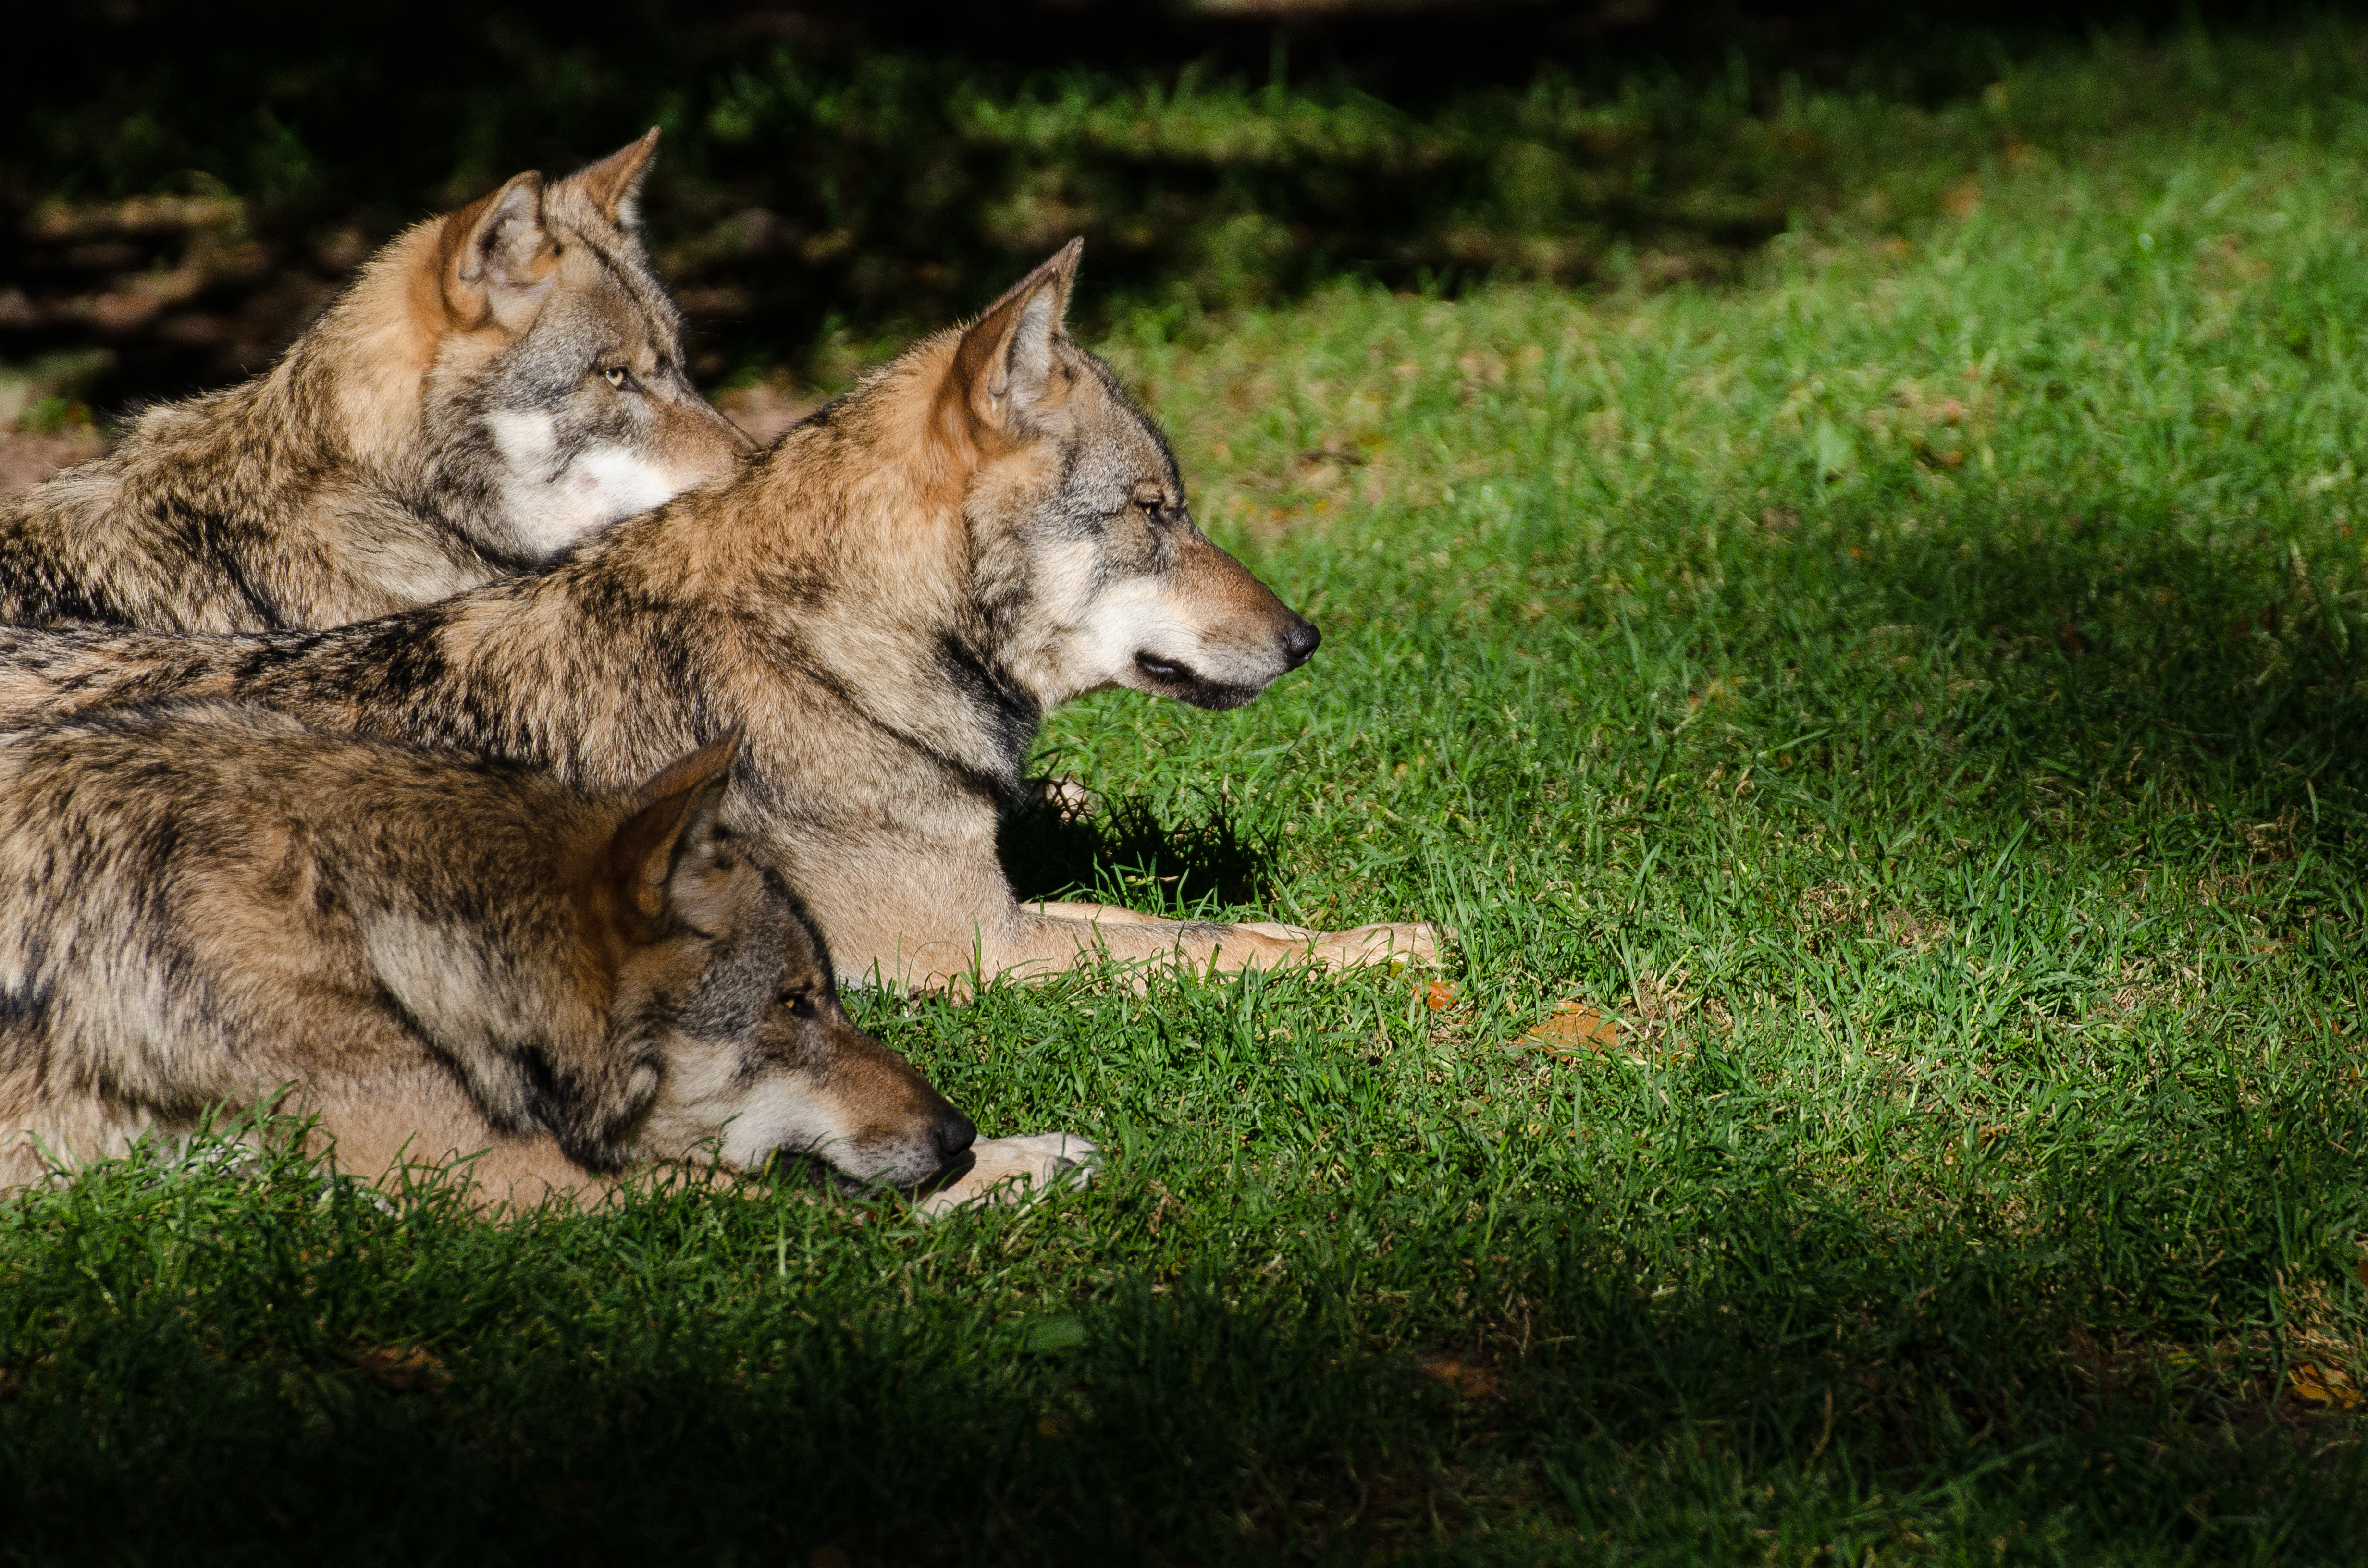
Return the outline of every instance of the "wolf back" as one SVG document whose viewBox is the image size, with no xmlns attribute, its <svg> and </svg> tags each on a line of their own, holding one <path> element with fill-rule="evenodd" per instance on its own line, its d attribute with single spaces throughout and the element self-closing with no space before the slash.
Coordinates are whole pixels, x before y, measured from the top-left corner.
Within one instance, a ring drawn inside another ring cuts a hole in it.
<svg viewBox="0 0 2368 1568">
<path fill-rule="evenodd" d="M 292 718 L 228 705 L 188 704 L 113 713 L 0 736 L 0 790 L 17 803 L 0 836 L 0 1188 L 124 1151 L 139 1138 L 188 1133 L 210 1109 L 270 1107 L 317 1116 L 345 1167 L 370 1178 L 411 1164 L 476 1153 L 480 1199 L 513 1203 L 597 1189 L 628 1161 L 717 1154 L 727 1166 L 755 1167 L 777 1153 L 813 1154 L 849 1178 L 909 1184 L 933 1175 L 970 1146 L 972 1125 L 903 1061 L 856 1028 L 838 1004 L 825 951 L 780 877 L 751 860 L 716 822 L 730 741 L 680 760 L 627 798 L 588 798 L 518 767 L 305 732 Z"/>
<path fill-rule="evenodd" d="M 379 621 L 297 637 L 179 639 L 92 631 L 0 630 L 0 720 L 188 691 L 282 706 L 315 724 L 547 765 L 579 789 L 620 790 L 680 752 L 736 730 L 746 738 L 725 820 L 792 878 L 848 976 L 946 984 L 969 972 L 1046 974 L 1094 955 L 1201 967 L 1427 957 L 1436 939 L 1427 926 L 1385 924 L 1345 932 L 1160 921 L 1099 906 L 1019 907 L 996 858 L 998 815 L 1021 799 L 1021 764 L 1045 710 L 1084 693 L 1119 686 L 1212 708 L 1239 706 L 1315 652 L 1316 631 L 1195 528 L 1167 446 L 1106 366 L 1071 343 L 1061 324 L 1078 253 L 1073 244 L 996 302 L 979 322 L 916 345 L 730 480 L 618 527 L 547 571 Z"/>
<path fill-rule="evenodd" d="M 170 631 L 262 631 L 336 625 L 426 603 L 542 562 L 592 531 L 727 472 L 751 443 L 697 393 L 683 372 L 680 319 L 640 245 L 634 204 L 656 142 L 656 132 L 553 184 L 524 173 L 461 211 L 419 224 L 386 246 L 268 373 L 238 386 L 148 410 L 111 452 L 0 505 L 0 620 L 27 625 L 87 620 Z"/>
</svg>

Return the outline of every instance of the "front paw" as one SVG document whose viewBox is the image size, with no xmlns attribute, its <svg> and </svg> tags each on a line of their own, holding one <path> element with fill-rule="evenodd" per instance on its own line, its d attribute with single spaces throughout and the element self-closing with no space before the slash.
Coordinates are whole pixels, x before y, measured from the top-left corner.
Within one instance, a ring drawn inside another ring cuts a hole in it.
<svg viewBox="0 0 2368 1568">
<path fill-rule="evenodd" d="M 1372 924 L 1340 932 L 1321 934 L 1312 952 L 1317 961 L 1329 968 L 1357 968 L 1386 964 L 1430 966 L 1438 961 L 1440 937 L 1437 927 L 1426 923 Z"/>
<path fill-rule="evenodd" d="M 918 1198 L 913 1207 L 917 1216 L 930 1220 L 966 1207 L 1030 1202 L 1059 1187 L 1087 1186 L 1100 1160 L 1096 1145 L 1076 1134 L 1056 1132 L 984 1141 L 972 1146 L 970 1166 Z"/>
</svg>

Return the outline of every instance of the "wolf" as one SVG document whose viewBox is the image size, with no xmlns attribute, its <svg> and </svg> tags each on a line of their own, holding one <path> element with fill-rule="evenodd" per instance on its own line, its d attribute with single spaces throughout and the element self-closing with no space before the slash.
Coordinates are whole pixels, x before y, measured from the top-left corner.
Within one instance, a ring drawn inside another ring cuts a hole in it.
<svg viewBox="0 0 2368 1568">
<path fill-rule="evenodd" d="M 728 732 L 744 737 L 723 820 L 789 876 L 849 980 L 959 985 L 973 975 L 1053 973 L 1092 955 L 1199 968 L 1428 959 L 1436 940 L 1429 926 L 1388 924 L 1326 934 L 1281 926 L 1165 922 L 1096 905 L 1019 906 L 996 858 L 998 817 L 1026 799 L 1021 766 L 1046 709 L 1115 686 L 1219 710 L 1241 705 L 1315 653 L 1318 631 L 1196 528 L 1168 444 L 1104 363 L 1072 342 L 1064 325 L 1081 247 L 1074 241 L 968 324 L 923 340 L 796 426 L 733 478 L 616 527 L 544 571 L 371 622 L 301 635 L 178 639 L 97 631 L 0 629 L 0 722 L 178 692 L 262 702 L 324 726 L 549 767 L 574 788 L 613 791 Z"/>
<path fill-rule="evenodd" d="M 0 619 L 23 625 L 96 621 L 178 633 L 331 627 L 434 601 L 496 578 L 533 569 L 594 530 L 727 472 L 754 445 L 695 391 L 684 373 L 680 320 L 637 238 L 635 203 L 659 133 L 639 141 L 555 183 L 528 171 L 457 212 L 416 225 L 386 246 L 268 373 L 237 386 L 147 410 L 112 451 L 0 504 Z"/>
<path fill-rule="evenodd" d="M 972 1149 L 974 1127 L 904 1060 L 858 1029 L 839 1004 L 825 950 L 787 885 L 721 825 L 719 807 L 735 742 L 727 738 L 675 761 L 627 797 L 586 797 L 522 767 L 308 732 L 286 715 L 200 703 L 120 710 L 0 736 L 0 788 L 14 803 L 0 839 L 0 1188 L 193 1128 L 209 1108 L 273 1106 L 314 1117 L 346 1170 L 377 1177 L 416 1161 L 472 1155 L 480 1200 L 510 1207 L 600 1191 L 631 1162 L 717 1156 L 725 1166 L 756 1169 L 777 1154 L 817 1157 L 847 1181 L 910 1185 L 937 1176 Z"/>
</svg>

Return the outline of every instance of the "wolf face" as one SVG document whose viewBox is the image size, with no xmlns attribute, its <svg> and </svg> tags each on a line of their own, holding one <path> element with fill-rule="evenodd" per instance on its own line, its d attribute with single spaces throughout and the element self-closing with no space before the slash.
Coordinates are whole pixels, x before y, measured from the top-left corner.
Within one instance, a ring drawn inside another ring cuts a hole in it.
<svg viewBox="0 0 2368 1568">
<path fill-rule="evenodd" d="M 752 443 L 695 393 L 683 375 L 680 319 L 652 271 L 635 230 L 634 199 L 655 148 L 656 132 L 559 182 L 523 173 L 462 211 L 418 225 L 385 247 L 268 374 L 245 384 L 147 411 L 111 452 L 0 505 L 0 620 L 21 625 L 94 621 L 168 632 L 320 629 L 411 608 L 541 565 L 603 527 L 730 472 Z"/>
<path fill-rule="evenodd" d="M 725 742 L 693 755 L 645 787 L 655 802 L 619 832 L 609 857 L 627 890 L 609 921 L 632 950 L 618 968 L 610 1050 L 621 1059 L 664 1062 L 653 1099 L 636 1118 L 632 1146 L 638 1158 L 688 1159 L 706 1151 L 732 1168 L 758 1169 L 777 1156 L 816 1159 L 850 1182 L 911 1185 L 936 1174 L 971 1147 L 976 1129 L 905 1062 L 859 1029 L 844 1011 L 825 943 L 783 878 L 754 859 L 720 822 L 724 772 L 737 742 Z"/>
<path fill-rule="evenodd" d="M 640 142 L 550 187 L 524 175 L 447 222 L 441 266 L 448 310 L 476 330 L 446 350 L 428 377 L 426 420 L 441 465 L 437 478 L 477 501 L 458 513 L 481 545 L 495 556 L 541 562 L 609 523 L 650 508 L 723 472 L 753 446 L 693 389 L 684 370 L 680 315 L 653 272 L 638 238 L 634 200 L 656 137 Z M 509 341 L 498 347 L 476 340 L 488 324 Z"/>
<path fill-rule="evenodd" d="M 1109 365 L 1072 343 L 1062 324 L 1082 247 L 1075 242 L 1004 296 L 962 335 L 944 390 L 947 416 L 981 451 L 966 514 L 982 551 L 982 599 L 1003 602 L 1019 633 L 1004 657 L 1044 707 L 1095 690 L 1119 686 L 1218 710 L 1242 706 L 1315 653 L 1321 635 L 1232 557 L 1209 541 L 1191 520 L 1178 464 L 1159 430 L 1126 394 Z"/>
<path fill-rule="evenodd" d="M 710 945 L 689 983 L 666 991 L 647 1014 L 648 1037 L 668 1065 L 635 1142 L 644 1158 L 689 1158 L 710 1147 L 725 1165 L 758 1169 L 777 1155 L 812 1158 L 857 1183 L 910 1185 L 928 1178 L 971 1148 L 975 1128 L 904 1061 L 856 1028 L 840 1005 L 827 953 L 785 883 L 767 873 L 761 890 L 746 890 L 730 924 L 731 937 Z"/>
</svg>

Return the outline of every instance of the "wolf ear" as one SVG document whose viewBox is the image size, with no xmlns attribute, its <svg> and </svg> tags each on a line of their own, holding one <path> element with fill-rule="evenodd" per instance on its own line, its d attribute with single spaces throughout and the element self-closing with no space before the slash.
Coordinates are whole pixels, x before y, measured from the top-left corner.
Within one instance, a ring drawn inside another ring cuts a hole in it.
<svg viewBox="0 0 2368 1568">
<path fill-rule="evenodd" d="M 582 188 L 606 218 L 621 228 L 633 229 L 638 222 L 638 198 L 660 139 L 660 128 L 654 126 L 637 141 L 569 176 L 566 182 Z"/>
<path fill-rule="evenodd" d="M 445 222 L 441 249 L 443 294 L 449 310 L 457 322 L 473 328 L 489 315 L 505 330 L 517 333 L 531 321 L 551 284 L 556 251 L 542 222 L 543 177 L 531 170 L 514 176 L 498 189 L 450 216 Z"/>
<path fill-rule="evenodd" d="M 1082 239 L 1075 239 L 997 300 L 960 338 L 952 369 L 953 385 L 979 426 L 1006 430 L 1013 428 L 1019 418 L 1036 414 L 1045 405 L 1057 367 L 1056 345 L 1065 340 L 1064 317 L 1082 251 Z"/>
<path fill-rule="evenodd" d="M 609 847 L 609 869 L 622 903 L 652 937 L 664 928 L 667 914 L 702 929 L 723 913 L 723 876 L 736 861 L 725 846 L 716 820 L 741 739 L 736 733 L 677 761 L 644 783 L 641 806 L 618 830 Z"/>
</svg>

